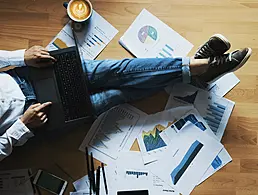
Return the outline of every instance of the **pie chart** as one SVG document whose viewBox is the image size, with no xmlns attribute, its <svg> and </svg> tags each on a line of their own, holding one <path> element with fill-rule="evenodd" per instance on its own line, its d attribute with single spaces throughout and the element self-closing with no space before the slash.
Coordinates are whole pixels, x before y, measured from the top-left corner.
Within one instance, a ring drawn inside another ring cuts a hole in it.
<svg viewBox="0 0 258 195">
<path fill-rule="evenodd" d="M 141 28 L 138 33 L 138 37 L 139 39 L 142 43 L 151 44 L 155 43 L 156 39 L 157 41 L 158 35 L 157 31 L 154 27 L 150 26 L 145 26 Z"/>
</svg>

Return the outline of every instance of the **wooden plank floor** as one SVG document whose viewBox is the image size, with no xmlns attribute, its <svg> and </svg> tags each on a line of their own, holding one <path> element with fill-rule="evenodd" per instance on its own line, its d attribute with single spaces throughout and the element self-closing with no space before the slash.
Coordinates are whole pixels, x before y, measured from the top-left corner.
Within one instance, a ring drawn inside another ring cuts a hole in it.
<svg viewBox="0 0 258 195">
<path fill-rule="evenodd" d="M 120 59 L 131 56 L 117 43 L 119 39 L 142 9 L 146 8 L 195 45 L 191 54 L 210 36 L 215 33 L 222 33 L 232 42 L 232 50 L 244 47 L 249 47 L 253 48 L 253 54 L 246 66 L 236 73 L 242 82 L 225 97 L 237 102 L 222 141 L 234 161 L 196 188 L 192 195 L 215 195 L 219 194 L 236 195 L 258 195 L 258 148 L 257 143 L 258 121 L 258 24 L 258 0 L 150 0 L 92 0 L 95 10 L 99 13 L 118 29 L 119 33 L 115 38 L 101 54 L 97 59 L 116 58 Z M 29 47 L 36 44 L 46 46 L 53 37 L 63 26 L 68 20 L 65 10 L 62 6 L 62 0 L 0 0 L 0 49 L 12 50 Z M 44 168 L 70 181 L 69 187 L 66 193 L 72 189 L 71 181 L 85 175 L 85 163 L 83 154 L 77 150 L 89 127 L 88 125 L 67 133 L 51 139 L 47 136 L 37 136 L 22 147 L 15 149 L 12 156 L 0 163 L 0 169 L 25 168 L 25 167 Z M 167 100 L 167 95 L 162 92 L 143 101 L 134 102 L 134 105 L 149 113 L 153 113 L 162 110 Z"/>
</svg>

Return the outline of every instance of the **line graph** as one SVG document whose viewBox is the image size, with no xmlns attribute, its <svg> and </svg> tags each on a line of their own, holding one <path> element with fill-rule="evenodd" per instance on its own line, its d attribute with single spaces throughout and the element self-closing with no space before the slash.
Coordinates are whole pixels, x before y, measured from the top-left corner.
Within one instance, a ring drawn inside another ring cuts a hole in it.
<svg viewBox="0 0 258 195">
<path fill-rule="evenodd" d="M 167 146 L 166 144 L 159 134 L 165 129 L 165 127 L 159 124 L 158 124 L 151 130 L 147 132 L 143 131 L 142 134 L 143 144 L 144 142 L 145 147 L 147 152 Z"/>
</svg>

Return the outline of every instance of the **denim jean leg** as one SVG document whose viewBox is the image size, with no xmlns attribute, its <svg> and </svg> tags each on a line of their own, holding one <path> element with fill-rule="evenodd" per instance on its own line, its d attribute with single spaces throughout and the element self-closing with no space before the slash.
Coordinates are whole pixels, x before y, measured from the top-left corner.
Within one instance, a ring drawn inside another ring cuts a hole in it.
<svg viewBox="0 0 258 195">
<path fill-rule="evenodd" d="M 19 86 L 23 93 L 26 99 L 25 106 L 24 105 L 24 110 L 25 112 L 28 108 L 28 107 L 37 102 L 36 97 L 33 86 L 32 85 L 29 79 L 28 72 L 28 71 L 27 67 L 23 67 L 21 68 L 17 68 L 7 71 L 7 72 L 16 82 Z"/>
<path fill-rule="evenodd" d="M 90 89 L 123 88 L 127 88 L 127 87 L 140 89 L 163 88 L 172 82 L 183 82 L 183 75 L 190 78 L 189 62 L 190 62 L 189 58 L 166 58 L 162 59 L 154 58 L 136 58 L 134 59 L 112 60 L 102 60 L 90 61 L 85 60 L 83 64 L 83 68 L 85 73 L 88 78 L 90 85 Z M 182 67 L 184 62 L 185 68 Z"/>
<path fill-rule="evenodd" d="M 95 110 L 96 115 L 99 115 L 104 112 L 108 110 L 114 106 L 125 103 L 151 96 L 160 90 L 159 88 L 145 90 L 139 89 L 133 89 L 130 88 L 126 89 L 113 89 L 105 90 L 98 92 L 95 93 L 90 96 L 94 110 Z"/>
</svg>

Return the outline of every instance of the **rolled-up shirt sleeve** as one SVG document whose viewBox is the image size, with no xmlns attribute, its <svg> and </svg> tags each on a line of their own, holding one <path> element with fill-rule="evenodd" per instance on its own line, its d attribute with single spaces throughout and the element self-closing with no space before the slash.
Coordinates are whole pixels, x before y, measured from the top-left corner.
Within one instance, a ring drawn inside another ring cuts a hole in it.
<svg viewBox="0 0 258 195">
<path fill-rule="evenodd" d="M 0 136 L 0 161 L 4 159 L 5 157 L 9 156 L 12 152 L 13 146 L 16 146 L 24 144 L 28 139 L 34 136 L 32 132 L 28 129 L 20 119 L 19 119 L 8 129 L 7 129 L 5 133 Z"/>
<path fill-rule="evenodd" d="M 0 69 L 3 68 L 10 66 L 14 66 L 19 67 L 26 66 L 25 62 L 24 61 L 24 57 L 25 49 L 21 49 L 23 50 L 9 51 L 0 50 Z"/>
</svg>

